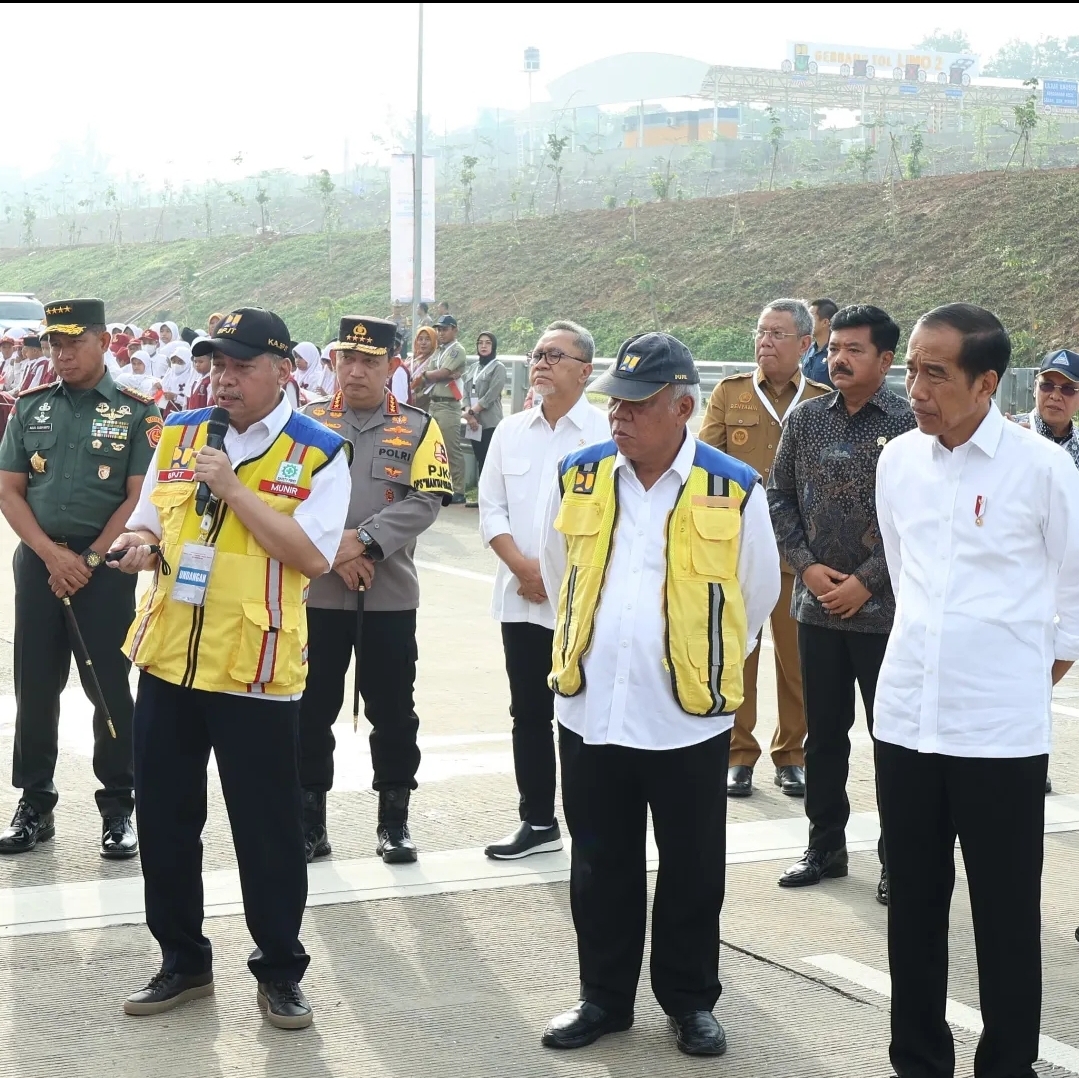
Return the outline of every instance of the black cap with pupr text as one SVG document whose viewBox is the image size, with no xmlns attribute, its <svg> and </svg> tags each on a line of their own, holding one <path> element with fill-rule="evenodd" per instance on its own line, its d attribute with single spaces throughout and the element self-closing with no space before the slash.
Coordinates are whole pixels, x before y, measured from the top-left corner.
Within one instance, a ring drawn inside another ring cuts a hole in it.
<svg viewBox="0 0 1079 1078">
<path fill-rule="evenodd" d="M 699 384 L 700 377 L 689 349 L 673 335 L 661 332 L 650 332 L 632 337 L 622 344 L 612 367 L 589 387 L 590 391 L 629 401 L 643 401 L 653 396 L 669 384 Z"/>
</svg>

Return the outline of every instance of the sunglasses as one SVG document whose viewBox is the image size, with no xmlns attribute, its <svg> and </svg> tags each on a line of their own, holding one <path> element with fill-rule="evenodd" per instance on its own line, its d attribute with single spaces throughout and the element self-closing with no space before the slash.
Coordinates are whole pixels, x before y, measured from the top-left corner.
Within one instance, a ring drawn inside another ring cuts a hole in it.
<svg viewBox="0 0 1079 1078">
<path fill-rule="evenodd" d="M 1046 395 L 1052 395 L 1054 391 L 1058 391 L 1064 399 L 1069 400 L 1079 393 L 1079 386 L 1071 384 L 1061 384 L 1047 380 L 1039 380 L 1037 384 L 1038 391 Z"/>
</svg>

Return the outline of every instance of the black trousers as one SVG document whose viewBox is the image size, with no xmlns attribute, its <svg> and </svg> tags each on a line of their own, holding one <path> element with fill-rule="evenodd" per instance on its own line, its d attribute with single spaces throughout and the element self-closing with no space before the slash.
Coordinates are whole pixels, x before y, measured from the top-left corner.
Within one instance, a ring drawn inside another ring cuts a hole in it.
<svg viewBox="0 0 1079 1078">
<path fill-rule="evenodd" d="M 851 747 L 849 735 L 855 721 L 855 685 L 857 681 L 865 709 L 869 734 L 873 735 L 873 711 L 876 683 L 888 640 L 888 634 L 860 633 L 798 623 L 798 640 L 806 721 L 805 762 L 806 776 L 805 809 L 809 822 L 809 847 L 829 851 L 845 846 L 845 828 L 850 816 L 850 806 L 846 791 Z M 883 865 L 883 842 L 878 842 L 878 854 Z"/>
<path fill-rule="evenodd" d="M 247 965 L 259 981 L 300 980 L 310 960 L 298 938 L 307 896 L 307 876 L 298 767 L 298 702 L 241 697 L 180 687 L 143 672 L 140 677 L 134 716 L 135 787 L 148 927 L 162 948 L 164 971 L 195 975 L 212 969 L 211 944 L 203 933 L 202 832 L 207 816 L 207 762 L 213 749 L 234 840 L 247 925 L 256 946 Z"/>
<path fill-rule="evenodd" d="M 672 1015 L 713 1008 L 722 991 L 718 975 L 719 921 L 725 890 L 726 771 L 729 759 L 730 731 L 698 744 L 681 749 L 649 751 L 613 745 L 590 745 L 560 724 L 559 737 L 564 812 L 571 837 L 571 907 L 578 943 L 581 997 L 618 1014 L 632 1012 L 642 962 L 646 921 L 646 872 L 645 849 L 647 813 L 651 811 L 660 860 L 652 912 L 651 986 L 662 1009 Z"/>
<path fill-rule="evenodd" d="M 496 428 L 492 427 L 481 429 L 481 438 L 477 441 L 470 441 L 477 466 L 477 477 L 481 475 L 489 448 L 492 439 Z"/>
<path fill-rule="evenodd" d="M 421 755 L 417 742 L 419 719 L 415 711 L 413 693 L 418 655 L 415 611 L 365 611 L 360 649 L 360 688 L 366 717 L 371 726 L 369 741 L 374 776 L 373 788 L 378 791 L 398 787 L 414 788 Z M 333 786 L 335 736 L 332 731 L 345 699 L 345 678 L 356 641 L 356 614 L 352 611 L 308 608 L 309 660 L 307 683 L 300 707 L 300 775 L 303 788 L 325 792 Z"/>
<path fill-rule="evenodd" d="M 1041 995 L 1040 904 L 1047 755 L 1010 759 L 968 758 L 923 754 L 878 740 L 876 747 L 879 800 L 890 883 L 888 942 L 892 986 L 890 1058 L 899 1078 L 952 1078 L 955 1067 L 953 1038 L 945 1018 L 948 974 L 948 921 L 954 879 L 954 841 L 958 834 L 966 870 L 976 945 L 980 1005 L 984 1026 L 975 1056 L 974 1078 L 1034 1078 L 1033 1065 L 1038 1056 Z"/>
<path fill-rule="evenodd" d="M 524 622 L 503 622 L 501 628 L 511 700 L 512 740 L 515 775 L 520 797 L 519 804 L 520 820 L 544 828 L 554 822 L 556 773 L 553 726 L 554 696 L 546 681 L 551 669 L 553 631 L 542 626 Z"/>
<path fill-rule="evenodd" d="M 15 591 L 14 664 L 16 711 L 12 783 L 38 812 L 52 811 L 59 797 L 53 778 L 58 752 L 60 695 L 67 682 L 73 650 L 61 601 L 50 591 L 46 564 L 25 544 L 18 544 L 13 559 Z M 96 707 L 93 718 L 94 746 L 93 769 L 102 787 L 94 794 L 102 816 L 131 814 L 133 807 L 132 745 L 131 738 L 133 701 L 128 679 L 130 664 L 120 650 L 135 613 L 135 576 L 101 567 L 70 601 L 116 730 L 113 740 L 101 709 Z M 86 693 L 93 699 L 84 664 L 76 663 Z M 70 548 L 81 553 L 94 539 L 68 541 Z"/>
</svg>

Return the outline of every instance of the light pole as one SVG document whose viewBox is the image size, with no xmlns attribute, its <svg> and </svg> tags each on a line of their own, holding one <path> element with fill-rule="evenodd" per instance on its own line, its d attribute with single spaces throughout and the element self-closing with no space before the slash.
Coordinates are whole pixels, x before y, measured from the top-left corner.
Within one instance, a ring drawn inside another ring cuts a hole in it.
<svg viewBox="0 0 1079 1078">
<path fill-rule="evenodd" d="M 534 135 L 532 89 L 532 75 L 540 69 L 540 55 L 537 47 L 527 47 L 524 51 L 524 70 L 528 76 L 528 84 L 529 106 L 528 112 L 529 120 L 529 163 L 530 167 L 534 166 Z"/>
<path fill-rule="evenodd" d="M 421 301 L 422 267 L 423 135 L 422 91 L 423 87 L 423 3 L 418 3 L 417 83 L 415 145 L 413 165 L 414 176 L 413 207 L 413 274 L 411 330 L 414 339 L 416 333 L 418 317 L 418 306 Z"/>
</svg>

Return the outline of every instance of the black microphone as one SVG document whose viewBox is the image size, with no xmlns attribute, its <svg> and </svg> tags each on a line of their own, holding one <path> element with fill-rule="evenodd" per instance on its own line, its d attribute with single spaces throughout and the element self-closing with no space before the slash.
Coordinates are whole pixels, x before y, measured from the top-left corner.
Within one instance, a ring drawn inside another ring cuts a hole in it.
<svg viewBox="0 0 1079 1078">
<path fill-rule="evenodd" d="M 229 427 L 229 412 L 222 407 L 214 407 L 207 422 L 207 433 L 206 446 L 219 450 L 223 448 L 224 440 Z M 205 482 L 199 482 L 195 500 L 196 511 L 200 516 L 204 514 L 213 496 L 211 490 Z"/>
</svg>

